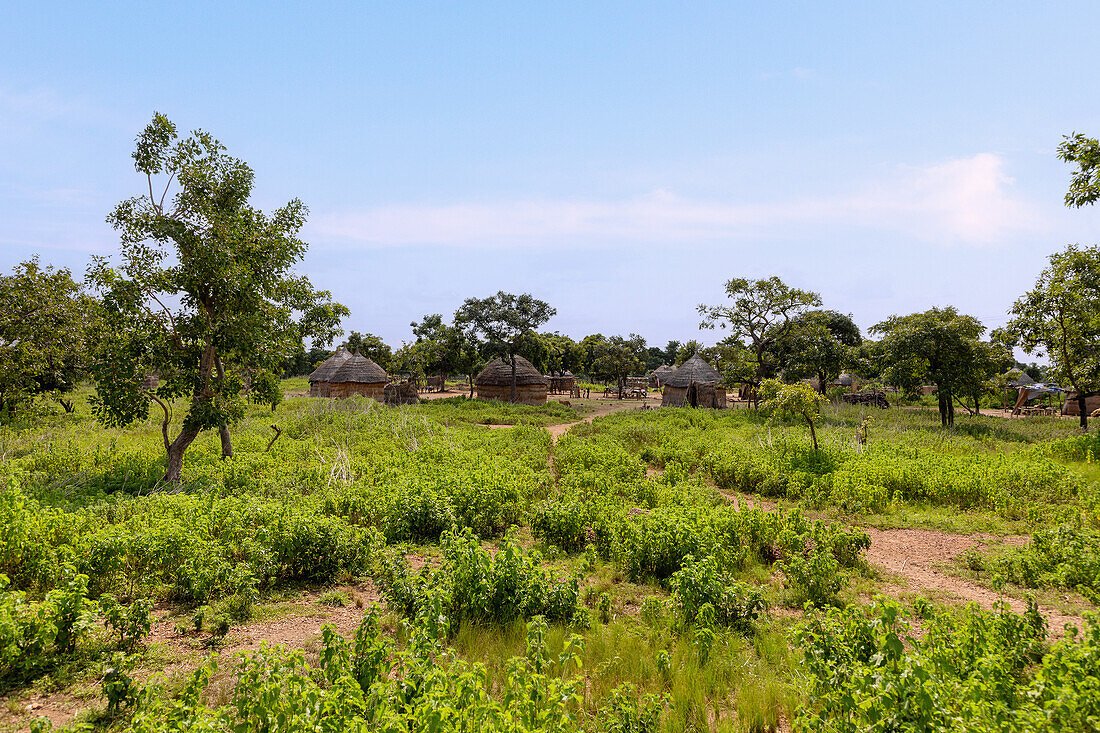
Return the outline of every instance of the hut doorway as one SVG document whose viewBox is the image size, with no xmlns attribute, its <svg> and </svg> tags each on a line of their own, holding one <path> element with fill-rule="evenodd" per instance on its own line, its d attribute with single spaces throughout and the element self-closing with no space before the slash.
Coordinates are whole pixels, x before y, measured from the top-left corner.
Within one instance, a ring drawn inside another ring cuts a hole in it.
<svg viewBox="0 0 1100 733">
<path fill-rule="evenodd" d="M 698 401 L 697 386 L 695 383 L 691 383 L 688 389 L 688 395 L 687 395 L 690 406 L 694 408 L 698 406 Z"/>
</svg>

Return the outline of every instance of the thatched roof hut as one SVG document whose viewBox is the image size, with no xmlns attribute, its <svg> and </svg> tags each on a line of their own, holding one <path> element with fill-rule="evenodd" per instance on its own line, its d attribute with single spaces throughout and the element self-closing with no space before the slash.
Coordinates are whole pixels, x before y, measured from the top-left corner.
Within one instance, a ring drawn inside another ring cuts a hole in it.
<svg viewBox="0 0 1100 733">
<path fill-rule="evenodd" d="M 370 397 L 379 401 L 384 399 L 384 388 L 389 380 L 387 373 L 375 362 L 357 352 L 341 363 L 329 380 L 329 397 L 344 398 L 358 394 Z"/>
<path fill-rule="evenodd" d="M 335 353 L 319 365 L 308 377 L 310 384 L 310 397 L 330 397 L 330 384 L 332 378 L 343 363 L 352 358 L 352 354 L 341 345 Z"/>
<path fill-rule="evenodd" d="M 478 398 L 511 402 L 512 366 L 508 361 L 498 358 L 490 362 L 475 379 Z M 526 359 L 517 355 L 515 359 L 516 395 L 514 402 L 520 404 L 542 404 L 546 402 L 549 380 L 544 376 Z"/>
<path fill-rule="evenodd" d="M 845 372 L 841 372 L 837 379 L 831 382 L 828 386 L 853 387 L 855 383 L 855 379 L 852 375 Z"/>
<path fill-rule="evenodd" d="M 1060 413 L 1065 416 L 1080 416 L 1080 410 L 1076 391 L 1069 390 L 1067 393 Z M 1100 395 L 1086 396 L 1086 411 L 1090 417 L 1096 410 L 1100 410 Z"/>
<path fill-rule="evenodd" d="M 650 385 L 655 388 L 659 387 L 665 384 L 670 376 L 676 372 L 675 368 L 670 365 L 664 364 L 655 369 L 650 376 Z"/>
<path fill-rule="evenodd" d="M 722 408 L 726 407 L 726 391 L 721 385 L 722 376 L 697 353 L 681 365 L 665 382 L 661 406 L 683 407 L 681 406 Z"/>
</svg>

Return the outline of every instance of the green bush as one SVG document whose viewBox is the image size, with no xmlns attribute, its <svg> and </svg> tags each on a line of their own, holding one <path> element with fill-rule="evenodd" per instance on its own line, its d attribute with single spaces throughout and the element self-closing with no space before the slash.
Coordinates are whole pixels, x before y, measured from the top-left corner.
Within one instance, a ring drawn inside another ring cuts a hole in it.
<svg viewBox="0 0 1100 733">
<path fill-rule="evenodd" d="M 391 606 L 407 617 L 414 617 L 437 598 L 448 621 L 454 629 L 466 622 L 506 626 L 518 620 L 541 616 L 553 621 L 569 621 L 578 610 L 579 588 L 576 578 L 562 581 L 552 581 L 541 567 L 538 553 L 524 553 L 512 540 L 505 538 L 495 554 L 489 553 L 469 530 L 443 535 L 443 565 L 436 570 L 426 566 L 417 574 L 411 574 L 402 558 L 392 558 L 379 580 Z"/>
<path fill-rule="evenodd" d="M 766 612 L 767 605 L 762 593 L 758 588 L 737 581 L 719 571 L 716 560 L 712 557 L 697 561 L 689 555 L 683 565 L 670 579 L 673 603 L 682 626 L 691 626 L 695 621 L 701 608 L 708 603 L 713 608 L 715 622 L 743 631 L 750 630 L 754 622 Z"/>
</svg>

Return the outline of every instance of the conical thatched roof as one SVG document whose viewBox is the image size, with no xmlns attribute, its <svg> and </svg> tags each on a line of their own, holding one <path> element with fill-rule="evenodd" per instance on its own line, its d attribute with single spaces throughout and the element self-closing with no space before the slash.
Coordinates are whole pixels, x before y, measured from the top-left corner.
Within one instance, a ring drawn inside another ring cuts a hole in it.
<svg viewBox="0 0 1100 733">
<path fill-rule="evenodd" d="M 723 377 L 697 353 L 681 365 L 674 373 L 664 380 L 666 385 L 679 388 L 688 388 L 692 383 L 703 384 L 718 384 Z"/>
<path fill-rule="evenodd" d="M 512 382 L 512 375 L 510 362 L 498 357 L 488 364 L 475 380 L 476 386 L 510 386 Z M 516 369 L 516 385 L 547 385 L 548 381 L 529 361 L 518 355 L 515 357 Z"/>
<path fill-rule="evenodd" d="M 661 381 L 665 381 L 676 371 L 674 367 L 664 364 L 655 369 L 652 374 Z"/>
<path fill-rule="evenodd" d="M 356 351 L 354 355 L 343 362 L 328 381 L 332 383 L 344 383 L 375 384 L 388 382 L 388 375 L 377 363 Z"/>
<path fill-rule="evenodd" d="M 332 378 L 339 368 L 347 361 L 352 358 L 352 354 L 347 351 L 342 345 L 334 354 L 319 365 L 309 376 L 309 382 L 330 382 Z"/>
<path fill-rule="evenodd" d="M 854 378 L 850 374 L 842 372 L 837 379 L 832 382 L 830 386 L 853 386 L 854 382 Z"/>
</svg>

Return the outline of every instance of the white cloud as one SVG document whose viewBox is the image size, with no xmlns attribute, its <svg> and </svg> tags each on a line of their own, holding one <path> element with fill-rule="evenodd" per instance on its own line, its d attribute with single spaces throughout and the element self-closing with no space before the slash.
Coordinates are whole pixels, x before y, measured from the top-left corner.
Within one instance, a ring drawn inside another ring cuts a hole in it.
<svg viewBox="0 0 1100 733">
<path fill-rule="evenodd" d="M 664 190 L 628 200 L 610 201 L 553 200 L 541 199 L 494 203 L 384 206 L 357 211 L 327 213 L 319 217 L 313 229 L 319 233 L 352 242 L 384 246 L 419 244 L 514 247 L 535 246 L 569 242 L 624 241 L 690 244 L 694 242 L 756 238 L 804 232 L 811 236 L 823 228 L 860 227 L 942 244 L 988 245 L 1038 229 L 1041 217 L 1034 206 L 1013 193 L 1013 180 L 1004 173 L 1005 163 L 998 155 L 983 153 L 969 158 L 952 160 L 925 167 L 902 167 L 893 175 L 846 194 L 824 194 L 778 204 L 692 200 Z"/>
</svg>

